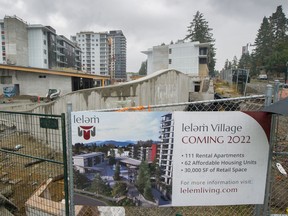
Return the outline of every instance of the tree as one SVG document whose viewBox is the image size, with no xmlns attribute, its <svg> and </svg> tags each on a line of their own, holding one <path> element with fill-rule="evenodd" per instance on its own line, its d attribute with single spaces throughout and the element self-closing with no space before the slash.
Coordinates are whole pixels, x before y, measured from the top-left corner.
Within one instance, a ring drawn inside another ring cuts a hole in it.
<svg viewBox="0 0 288 216">
<path fill-rule="evenodd" d="M 120 147 L 118 149 L 118 153 L 120 156 L 120 158 L 123 153 L 124 153 L 124 149 Z"/>
<path fill-rule="evenodd" d="M 117 182 L 114 186 L 112 191 L 112 195 L 115 197 L 119 197 L 127 194 L 127 188 L 126 183 L 121 182 Z"/>
<path fill-rule="evenodd" d="M 144 60 L 141 64 L 141 66 L 138 73 L 140 74 L 138 75 L 143 75 L 143 76 L 147 75 L 147 59 L 145 62 Z"/>
<path fill-rule="evenodd" d="M 277 46 L 278 43 L 282 44 L 285 39 L 287 35 L 286 35 L 288 30 L 287 19 L 285 16 L 285 13 L 284 15 L 282 7 L 281 5 L 277 7 L 276 12 L 272 14 L 269 18 L 271 29 L 273 37 L 273 44 L 274 44 Z"/>
<path fill-rule="evenodd" d="M 150 181 L 150 175 L 149 168 L 147 162 L 143 161 L 142 161 L 139 167 L 139 170 L 136 182 L 136 185 L 139 191 L 142 193 L 144 192 L 144 189 L 147 181 Z"/>
<path fill-rule="evenodd" d="M 152 192 L 151 183 L 149 179 L 148 181 L 146 181 L 143 194 L 145 198 L 152 201 L 154 200 Z"/>
<path fill-rule="evenodd" d="M 85 175 L 80 173 L 79 170 L 77 170 L 74 166 L 73 169 L 73 176 L 74 184 L 77 189 L 81 189 L 85 188 L 85 187 L 90 181 Z"/>
<path fill-rule="evenodd" d="M 209 43 L 210 47 L 208 55 L 209 60 L 208 65 L 210 75 L 213 75 L 214 73 L 216 60 L 215 59 L 216 52 L 215 45 L 215 38 L 214 40 L 213 35 L 211 32 L 213 29 L 209 27 L 208 22 L 204 19 L 204 15 L 198 11 L 197 11 L 192 21 L 188 27 L 188 34 L 185 39 L 189 39 L 191 41 L 198 41 L 201 43 Z"/>
<path fill-rule="evenodd" d="M 91 188 L 92 191 L 98 193 L 96 194 L 100 194 L 107 195 L 107 196 L 111 195 L 111 189 L 108 184 L 104 181 L 102 179 L 99 173 L 98 172 L 95 176 L 95 177 L 92 183 L 90 188 Z"/>
<path fill-rule="evenodd" d="M 288 28 L 288 22 L 282 9 L 282 6 L 278 6 L 275 13 L 274 13 L 268 18 L 264 17 L 260 27 L 257 34 L 255 41 L 255 49 L 252 55 L 253 68 L 256 72 L 260 69 L 264 69 L 268 72 L 275 73 L 284 72 L 286 68 L 286 64 L 288 57 L 288 40 L 287 36 Z"/>
<path fill-rule="evenodd" d="M 237 69 L 238 65 L 238 60 L 236 56 L 235 55 L 232 61 L 232 67 L 233 69 Z"/>
<path fill-rule="evenodd" d="M 238 63 L 238 68 L 249 69 L 251 69 L 252 68 L 251 57 L 249 53 L 243 53 Z M 254 73 L 250 73 L 250 75 L 257 75 Z M 252 70 L 249 71 L 252 72 Z"/>
<path fill-rule="evenodd" d="M 232 63 L 227 59 L 226 59 L 224 67 L 225 70 L 233 68 L 232 67 Z"/>
<path fill-rule="evenodd" d="M 256 68 L 263 67 L 264 67 L 267 60 L 272 52 L 272 45 L 271 47 L 272 41 L 272 34 L 269 22 L 267 18 L 265 17 L 264 17 L 259 30 L 258 31 L 255 41 L 255 50 L 253 55 L 254 57 L 254 63 L 256 67 Z"/>
<path fill-rule="evenodd" d="M 116 163 L 114 175 L 113 177 L 115 181 L 119 181 L 121 179 L 120 174 L 120 166 L 119 162 L 117 163 Z"/>
</svg>

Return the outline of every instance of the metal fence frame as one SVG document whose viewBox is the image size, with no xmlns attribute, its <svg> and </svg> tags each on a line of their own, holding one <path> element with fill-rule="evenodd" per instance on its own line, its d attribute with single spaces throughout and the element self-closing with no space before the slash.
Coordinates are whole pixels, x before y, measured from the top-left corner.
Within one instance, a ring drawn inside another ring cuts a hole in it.
<svg viewBox="0 0 288 216">
<path fill-rule="evenodd" d="M 9 158 L 16 157 L 20 159 L 20 160 L 14 160 L 13 163 L 20 163 L 21 157 L 31 160 L 30 166 L 40 163 L 45 164 L 44 169 L 54 165 L 56 170 L 59 170 L 51 174 L 54 178 L 53 174 L 61 173 L 64 175 L 64 179 L 65 207 L 64 212 L 69 216 L 69 205 L 68 182 L 68 172 L 66 163 L 67 159 L 66 140 L 66 125 L 65 114 L 57 115 L 51 115 L 39 114 L 20 112 L 0 111 L 0 123 L 4 124 L 13 126 L 19 137 L 23 134 L 28 135 L 30 140 L 36 140 L 36 144 L 43 147 L 42 151 L 55 151 L 57 155 L 57 158 L 47 158 L 40 154 L 44 153 L 35 151 L 36 147 L 30 146 L 28 150 L 29 140 L 24 142 L 21 146 L 19 144 L 19 149 L 15 149 L 14 146 L 7 148 L 0 144 L 0 154 L 8 155 Z M 5 130 L 0 138 L 1 142 L 7 137 Z M 20 215 L 23 215 L 23 207 L 26 201 L 25 199 L 21 204 L 22 208 Z M 13 137 L 10 143 L 15 143 L 19 139 Z M 46 179 L 39 180 L 40 187 Z M 20 214 L 16 211 L 15 216 Z M 26 165 L 22 162 L 21 166 Z M 50 170 L 53 172 L 53 166 Z M 23 153 L 19 150 L 23 149 Z M 28 195 L 31 196 L 35 191 L 31 194 Z"/>
</svg>

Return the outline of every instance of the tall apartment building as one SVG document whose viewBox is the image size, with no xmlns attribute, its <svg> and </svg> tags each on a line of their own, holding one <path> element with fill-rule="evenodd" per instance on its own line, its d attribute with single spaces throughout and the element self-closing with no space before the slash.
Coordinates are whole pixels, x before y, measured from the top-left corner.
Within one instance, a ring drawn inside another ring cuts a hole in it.
<svg viewBox="0 0 288 216">
<path fill-rule="evenodd" d="M 62 35 L 57 35 L 56 30 L 49 26 L 44 26 L 40 24 L 34 24 L 30 25 L 19 18 L 15 16 L 5 16 L 3 20 L 0 20 L 1 34 L 1 47 L 0 64 L 10 64 L 24 66 L 52 69 L 59 69 L 68 68 L 71 70 L 81 70 L 81 60 L 80 49 L 71 41 Z"/>
<path fill-rule="evenodd" d="M 180 41 L 174 44 L 155 46 L 151 48 L 146 51 L 141 52 L 147 55 L 147 74 L 150 74 L 156 71 L 166 69 L 174 69 L 189 75 L 196 76 L 201 76 L 203 77 L 208 76 L 209 72 L 207 64 L 208 62 L 208 55 L 209 45 L 208 43 L 190 42 Z"/>
<path fill-rule="evenodd" d="M 119 80 L 126 79 L 126 39 L 121 30 L 116 31 L 104 32 L 93 32 L 91 31 L 76 33 L 76 36 L 71 36 L 71 40 L 75 41 L 81 49 L 82 53 L 82 69 L 88 73 L 102 75 L 110 75 L 112 79 Z"/>
<path fill-rule="evenodd" d="M 126 39 L 122 31 L 121 30 L 117 30 L 115 31 L 110 31 L 108 35 L 109 49 L 109 66 L 111 78 L 117 80 L 125 80 L 127 79 L 126 68 Z"/>
<path fill-rule="evenodd" d="M 160 138 L 161 142 L 158 145 L 157 150 L 157 154 L 158 164 L 162 172 L 161 179 L 162 183 L 166 185 L 171 185 L 172 181 L 172 161 L 173 155 L 174 135 L 174 125 L 173 114 L 169 113 L 164 115 L 161 118 L 160 134 Z"/>
<path fill-rule="evenodd" d="M 28 53 L 28 30 L 27 28 L 28 24 L 19 18 L 15 17 L 13 17 L 5 16 L 4 19 L 0 20 L 1 32 L 1 50 L 0 63 L 3 64 L 12 64 L 24 66 L 29 66 Z"/>
<path fill-rule="evenodd" d="M 76 33 L 76 36 L 71 36 L 71 40 L 72 40 L 77 43 L 79 47 L 81 50 L 81 58 L 82 70 L 88 73 L 102 75 L 108 75 L 108 50 L 107 35 L 106 33 L 84 32 L 79 32 L 81 33 Z"/>
</svg>

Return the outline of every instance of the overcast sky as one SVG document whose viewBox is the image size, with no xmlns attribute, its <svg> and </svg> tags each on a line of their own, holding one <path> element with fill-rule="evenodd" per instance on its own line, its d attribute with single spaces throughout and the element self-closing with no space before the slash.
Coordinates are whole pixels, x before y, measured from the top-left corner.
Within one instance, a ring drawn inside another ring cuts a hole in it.
<svg viewBox="0 0 288 216">
<path fill-rule="evenodd" d="M 192 0 L 80 0 L 0 0 L 1 7 L 0 16 L 2 20 L 6 14 L 10 16 L 16 15 L 25 21 L 30 24 L 36 24 L 49 25 L 56 29 L 56 33 L 64 35 L 68 38 L 80 31 L 90 31 L 99 32 L 113 30 L 122 30 L 127 40 L 127 72 L 138 72 L 142 61 L 146 60 L 146 55 L 140 52 L 162 43 L 168 44 L 173 40 L 174 42 L 185 37 L 187 33 L 187 27 L 192 20 L 197 11 L 201 12 L 212 30 L 213 36 L 216 41 L 216 69 L 219 70 L 223 68 L 226 59 L 232 60 L 235 55 L 240 59 L 242 46 L 248 43 L 253 44 L 258 30 L 264 16 L 269 17 L 276 9 L 278 5 L 282 5 L 284 12 L 288 18 L 288 0 L 202 0 L 200 1 Z"/>
</svg>

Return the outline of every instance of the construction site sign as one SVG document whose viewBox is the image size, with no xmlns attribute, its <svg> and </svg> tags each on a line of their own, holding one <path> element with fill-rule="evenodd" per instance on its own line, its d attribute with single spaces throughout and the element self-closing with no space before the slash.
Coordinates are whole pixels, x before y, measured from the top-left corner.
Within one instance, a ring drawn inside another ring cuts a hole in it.
<svg viewBox="0 0 288 216">
<path fill-rule="evenodd" d="M 173 154 L 173 169 L 172 206 L 234 205 L 247 204 L 263 204 L 265 191 L 269 146 L 269 138 L 270 116 L 263 112 L 174 112 L 174 123 L 175 134 Z"/>
</svg>

